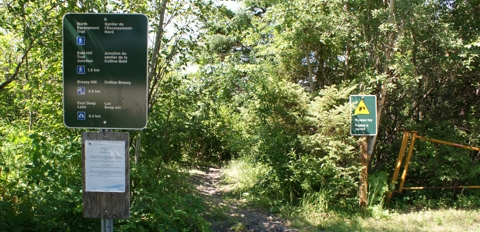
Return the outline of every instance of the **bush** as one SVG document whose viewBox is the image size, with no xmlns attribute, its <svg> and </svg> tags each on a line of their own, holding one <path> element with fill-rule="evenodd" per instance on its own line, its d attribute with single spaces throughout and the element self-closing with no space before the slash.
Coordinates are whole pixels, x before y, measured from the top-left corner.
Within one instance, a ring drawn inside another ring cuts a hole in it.
<svg viewBox="0 0 480 232">
<path fill-rule="evenodd" d="M 90 219 L 83 219 L 82 206 L 81 151 L 78 139 L 68 139 L 60 136 L 52 138 L 39 133 L 26 134 L 21 132 L 4 137 L 2 153 L 2 169 L 0 194 L 2 198 L 0 212 L 0 230 L 15 231 L 31 230 L 42 231 L 76 231 L 95 230 L 98 226 Z"/>
<path fill-rule="evenodd" d="M 23 133 L 10 133 L 2 139 L 0 187 L 0 231 L 100 231 L 100 220 L 83 218 L 81 151 L 80 138 L 73 135 L 52 137 L 33 132 L 31 134 Z M 151 177 L 155 166 L 150 162 L 131 166 L 131 180 L 135 181 L 132 187 L 133 195 L 131 199 L 131 218 L 127 220 L 114 220 L 115 228 L 122 231 L 207 231 L 209 224 L 202 216 L 203 204 L 200 198 L 195 195 L 188 180 L 188 175 L 181 172 L 178 166 L 163 164 L 156 176 Z"/>
<path fill-rule="evenodd" d="M 249 102 L 249 110 L 244 110 L 245 114 L 239 117 L 256 123 L 243 129 L 250 133 L 252 139 L 247 143 L 251 152 L 245 154 L 245 161 L 254 167 L 262 167 L 263 171 L 255 173 L 258 177 L 250 180 L 249 194 L 254 199 L 268 199 L 260 202 L 270 202 L 266 206 L 272 209 L 283 203 L 297 204 L 306 196 L 314 195 L 319 192 L 327 193 L 325 201 L 337 208 L 342 208 L 350 210 L 357 208 L 357 200 L 359 165 L 355 138 L 349 136 L 349 128 L 350 106 L 348 102 L 348 97 L 353 88 L 349 88 L 333 86 L 326 88 L 320 92 L 319 96 L 311 100 L 300 86 L 270 78 L 259 80 L 264 87 L 260 93 L 256 93 L 255 102 Z"/>
</svg>

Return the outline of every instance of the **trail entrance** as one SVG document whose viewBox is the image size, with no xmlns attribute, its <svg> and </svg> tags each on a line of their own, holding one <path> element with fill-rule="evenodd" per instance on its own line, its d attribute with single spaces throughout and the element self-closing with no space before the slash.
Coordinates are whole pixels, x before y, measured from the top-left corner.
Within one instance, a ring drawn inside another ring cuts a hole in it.
<svg viewBox="0 0 480 232">
<path fill-rule="evenodd" d="M 290 223 L 281 220 L 274 214 L 263 210 L 246 207 L 245 202 L 227 197 L 228 191 L 226 185 L 222 183 L 221 179 L 222 175 L 222 169 L 210 167 L 205 171 L 194 170 L 190 172 L 193 182 L 207 205 L 207 220 L 212 224 L 211 228 L 213 232 L 234 231 L 252 231 L 259 232 L 263 231 L 276 232 L 290 232 L 299 230 L 288 228 Z"/>
</svg>

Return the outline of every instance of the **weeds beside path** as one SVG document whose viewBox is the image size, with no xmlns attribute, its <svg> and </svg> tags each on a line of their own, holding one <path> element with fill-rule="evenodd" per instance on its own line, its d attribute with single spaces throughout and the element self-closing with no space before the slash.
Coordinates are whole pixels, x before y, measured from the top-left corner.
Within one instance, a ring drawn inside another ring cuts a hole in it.
<svg viewBox="0 0 480 232">
<path fill-rule="evenodd" d="M 289 227 L 289 221 L 285 222 L 281 220 L 275 215 L 264 210 L 250 208 L 245 206 L 244 202 L 227 196 L 226 186 L 222 185 L 221 178 L 222 174 L 221 169 L 210 167 L 205 172 L 196 170 L 190 171 L 193 182 L 201 195 L 202 195 L 207 206 L 206 219 L 212 224 L 211 228 L 213 232 L 228 231 L 251 231 L 260 232 L 267 231 L 271 232 L 292 231 L 298 231 Z"/>
</svg>

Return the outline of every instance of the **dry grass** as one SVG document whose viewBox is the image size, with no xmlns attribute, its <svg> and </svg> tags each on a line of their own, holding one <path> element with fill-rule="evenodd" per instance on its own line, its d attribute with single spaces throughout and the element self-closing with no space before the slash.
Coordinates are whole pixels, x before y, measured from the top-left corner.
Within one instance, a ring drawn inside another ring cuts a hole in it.
<svg viewBox="0 0 480 232">
<path fill-rule="evenodd" d="M 466 210 L 444 209 L 442 210 L 432 210 L 416 212 L 402 213 L 390 213 L 384 214 L 382 218 L 368 217 L 357 217 L 350 219 L 329 213 L 318 214 L 314 212 L 294 216 L 297 227 L 302 231 L 331 231 L 333 232 L 348 231 L 375 232 L 373 231 L 392 232 L 445 232 L 470 231 L 468 232 L 480 231 L 480 210 Z"/>
<path fill-rule="evenodd" d="M 443 210 L 432 210 L 407 213 L 395 213 L 389 214 L 386 218 L 378 220 L 379 219 L 371 218 L 359 219 L 358 222 L 363 231 L 453 231 L 480 231 L 480 212 L 477 210 L 465 210 L 445 209 Z"/>
</svg>

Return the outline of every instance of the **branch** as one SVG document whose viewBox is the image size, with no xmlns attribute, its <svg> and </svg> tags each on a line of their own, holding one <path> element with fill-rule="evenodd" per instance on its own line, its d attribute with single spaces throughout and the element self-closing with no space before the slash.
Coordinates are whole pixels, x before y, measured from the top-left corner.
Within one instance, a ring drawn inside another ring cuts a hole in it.
<svg viewBox="0 0 480 232">
<path fill-rule="evenodd" d="M 153 83 L 150 87 L 149 96 L 149 102 L 152 107 L 155 103 L 156 103 L 157 99 L 156 95 L 158 91 L 159 85 L 158 83 L 161 81 L 166 72 L 167 66 L 173 58 L 175 53 L 177 49 L 178 42 L 181 38 L 177 38 L 174 43 L 170 52 L 167 56 L 163 61 L 158 69 L 156 77 L 153 81 Z"/>
<path fill-rule="evenodd" d="M 165 44 L 168 44 L 174 40 L 172 48 L 167 56 L 160 62 L 158 62 L 158 50 L 157 53 L 157 58 L 155 58 L 155 70 L 150 71 L 149 80 L 150 85 L 149 86 L 149 91 L 148 96 L 149 108 L 153 107 L 157 100 L 156 94 L 158 93 L 159 84 L 166 72 L 167 66 L 173 59 L 178 49 L 178 44 L 182 37 L 181 33 L 187 28 L 187 24 L 177 30 L 168 40 Z M 152 62 L 153 65 L 153 59 Z"/>
<path fill-rule="evenodd" d="M 160 11 L 160 17 L 155 42 L 154 48 L 151 61 L 149 74 L 148 75 L 148 81 L 150 82 L 151 79 L 155 76 L 157 68 L 158 62 L 157 64 L 157 59 L 160 48 L 161 40 L 163 38 L 164 30 L 163 26 L 166 9 L 166 7 L 168 0 L 163 0 L 162 5 L 162 7 Z M 150 92 L 148 96 L 149 108 L 153 106 L 150 104 L 152 96 Z"/>
<path fill-rule="evenodd" d="M 7 80 L 4 82 L 0 84 L 0 91 L 1 91 L 12 82 L 17 79 L 20 72 L 20 69 L 23 64 L 25 61 L 28 55 L 29 51 L 33 48 L 35 39 L 34 41 L 33 39 L 27 49 L 24 53 L 21 59 L 21 60 L 17 65 L 15 69 L 15 71 L 10 77 L 9 79 L 7 76 Z"/>
<path fill-rule="evenodd" d="M 36 41 L 40 38 L 42 38 L 45 33 L 46 33 L 47 29 L 47 27 L 45 27 L 42 32 L 38 34 L 38 36 L 32 40 L 31 40 L 20 61 L 17 65 L 13 74 L 9 77 L 8 76 L 6 81 L 0 84 L 0 91 L 4 90 L 8 85 L 17 79 L 20 72 L 20 69 L 24 62 L 26 61 L 28 54 L 34 46 Z M 59 3 L 53 5 L 46 11 L 48 12 L 55 8 Z M 28 23 L 24 17 L 24 19 L 26 24 L 28 25 Z"/>
</svg>

